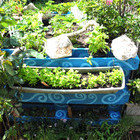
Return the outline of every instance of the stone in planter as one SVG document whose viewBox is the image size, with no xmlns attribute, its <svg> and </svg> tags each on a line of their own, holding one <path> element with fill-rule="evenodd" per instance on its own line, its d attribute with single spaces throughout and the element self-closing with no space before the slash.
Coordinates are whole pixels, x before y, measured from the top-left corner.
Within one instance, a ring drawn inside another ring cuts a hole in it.
<svg viewBox="0 0 140 140">
<path fill-rule="evenodd" d="M 117 59 L 122 60 L 127 60 L 131 58 L 135 58 L 137 54 L 138 49 L 134 43 L 135 42 L 132 42 L 130 38 L 129 38 L 125 35 L 123 35 L 113 40 L 111 45 L 111 49 L 113 53 L 113 54 Z"/>
<path fill-rule="evenodd" d="M 28 5 L 23 7 L 23 11 L 30 10 L 35 10 L 39 8 L 35 7 L 36 6 L 32 3 L 28 4 Z"/>
<path fill-rule="evenodd" d="M 72 56 L 72 50 L 73 46 L 71 42 L 67 36 L 65 35 L 61 35 L 59 36 L 48 39 L 47 38 L 47 42 L 45 42 L 45 51 L 48 56 L 53 59 L 60 58 L 69 57 L 67 56 Z"/>
</svg>

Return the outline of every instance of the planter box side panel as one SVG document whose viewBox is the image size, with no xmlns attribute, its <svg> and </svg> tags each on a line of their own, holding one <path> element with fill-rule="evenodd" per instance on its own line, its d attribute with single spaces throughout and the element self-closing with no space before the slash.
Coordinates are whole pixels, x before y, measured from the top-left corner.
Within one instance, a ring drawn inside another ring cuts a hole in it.
<svg viewBox="0 0 140 140">
<path fill-rule="evenodd" d="M 122 61 L 112 57 L 98 58 L 93 58 L 91 59 L 92 65 L 91 65 L 87 62 L 87 58 L 86 57 L 84 58 L 85 57 L 77 58 L 78 57 L 73 58 L 69 57 L 71 58 L 54 59 L 47 58 L 45 59 L 26 58 L 24 59 L 24 63 L 27 65 L 31 66 L 35 66 L 50 67 L 97 67 L 114 66 L 121 66 L 123 70 L 137 70 L 139 65 L 139 60 L 138 55 L 136 58 L 130 59 L 126 61 Z"/>
<path fill-rule="evenodd" d="M 46 103 L 63 104 L 125 104 L 129 99 L 130 93 L 126 87 L 125 89 L 121 90 L 114 94 L 83 94 L 62 94 L 56 93 L 58 94 L 52 93 L 54 94 L 42 93 L 22 93 L 21 97 L 21 101 L 27 103 L 25 102 L 40 103 Z"/>
<path fill-rule="evenodd" d="M 114 57 L 110 57 L 96 58 L 92 58 L 91 63 L 92 61 L 92 65 L 91 65 L 88 63 L 87 62 L 88 53 L 88 49 L 86 48 L 76 48 L 72 50 L 72 56 L 67 58 L 57 59 L 51 59 L 47 57 L 46 59 L 27 58 L 24 59 L 24 63 L 25 63 L 30 66 L 35 66 L 52 67 L 96 67 L 113 66 L 120 66 L 124 69 L 122 70 L 137 70 L 139 65 L 139 57 L 137 56 L 128 60 L 124 61 L 119 60 Z M 12 54 L 13 53 L 15 49 L 3 49 L 1 50 L 6 51 L 10 54 Z"/>
</svg>

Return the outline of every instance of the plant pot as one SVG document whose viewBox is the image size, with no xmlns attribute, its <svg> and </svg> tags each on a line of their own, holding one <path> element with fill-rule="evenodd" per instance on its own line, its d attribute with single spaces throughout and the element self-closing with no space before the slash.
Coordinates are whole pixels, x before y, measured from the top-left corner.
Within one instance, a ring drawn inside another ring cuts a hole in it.
<svg viewBox="0 0 140 140">
<path fill-rule="evenodd" d="M 91 72 L 89 73 L 96 72 L 105 71 L 109 70 L 116 69 L 120 70 L 123 74 L 122 82 L 120 87 L 114 87 L 106 88 L 102 88 L 86 89 L 50 89 L 52 88 L 48 89 L 35 88 L 25 87 L 18 87 L 14 86 L 13 89 L 16 89 L 23 92 L 28 93 L 28 92 L 31 93 L 50 93 L 54 94 L 52 93 L 66 94 L 64 93 L 68 94 L 72 94 L 85 93 L 96 93 L 94 94 L 100 93 L 104 94 L 115 93 L 120 90 L 124 89 L 125 87 L 125 79 L 124 74 L 122 68 L 118 66 L 113 66 L 115 67 L 101 67 L 85 68 L 62 68 L 67 70 L 71 69 L 78 70 L 80 74 L 81 73 L 86 73 Z"/>
</svg>

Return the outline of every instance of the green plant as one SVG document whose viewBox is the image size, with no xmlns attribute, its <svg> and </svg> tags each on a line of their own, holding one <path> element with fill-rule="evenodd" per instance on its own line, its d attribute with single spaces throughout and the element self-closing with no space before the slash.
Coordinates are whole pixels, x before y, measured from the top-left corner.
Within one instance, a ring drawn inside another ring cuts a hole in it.
<svg viewBox="0 0 140 140">
<path fill-rule="evenodd" d="M 73 28 L 75 27 L 74 24 L 74 23 L 78 23 L 78 20 L 74 18 L 75 17 L 71 14 L 65 15 L 66 16 L 58 14 L 56 15 L 52 18 L 51 18 L 50 22 L 53 29 L 53 32 L 54 36 L 55 36 L 66 33 L 72 32 L 74 31 Z"/>
<path fill-rule="evenodd" d="M 88 1 L 81 0 L 78 4 L 79 8 L 84 11 L 87 15 L 88 19 L 92 19 L 96 18 L 98 23 L 107 28 L 103 31 L 106 32 L 109 36 L 109 40 L 107 41 L 111 42 L 111 40 L 123 34 L 126 34 L 132 38 L 133 40 L 138 41 L 139 37 L 138 31 L 139 25 L 139 12 L 140 6 L 139 1 L 135 0 L 134 1 L 128 0 L 113 0 L 113 2 L 111 5 L 107 5 L 106 2 L 106 1 L 101 0 L 103 1 L 87 0 Z"/>
<path fill-rule="evenodd" d="M 45 11 L 48 11 L 61 14 L 66 14 L 70 9 L 70 7 L 75 3 L 69 3 L 71 2 L 64 3 L 54 4 L 54 1 L 50 0 L 46 3 L 45 2 L 46 8 L 45 6 Z"/>
<path fill-rule="evenodd" d="M 46 122 L 41 121 L 40 123 L 36 122 L 31 122 L 22 124 L 20 130 L 21 128 L 23 129 L 24 127 L 24 131 L 23 136 L 31 140 L 39 140 L 37 139 L 45 140 L 43 139 L 50 140 L 54 140 L 54 139 L 58 140 L 63 139 L 78 140 L 83 139 L 90 140 L 94 139 L 96 140 L 100 139 L 105 140 L 110 140 L 114 139 L 114 140 L 133 139 L 131 133 L 134 129 L 134 122 L 132 119 L 128 118 L 124 118 L 117 124 L 110 125 L 108 121 L 103 122 L 101 125 L 96 125 L 96 126 L 89 123 L 89 122 L 93 122 L 95 121 L 91 119 L 94 117 L 90 115 L 90 119 L 85 118 L 81 120 L 72 120 L 74 119 L 68 120 L 64 119 L 60 120 L 55 120 L 54 122 L 47 120 L 44 121 Z"/>
<path fill-rule="evenodd" d="M 18 139 L 17 137 L 18 133 L 17 124 L 14 120 L 14 123 L 12 125 L 9 119 L 9 116 L 13 116 L 14 119 L 15 119 L 14 117 L 19 117 L 19 115 L 16 109 L 15 109 L 11 99 L 0 97 L 0 122 L 2 122 L 5 131 L 3 136 L 2 139 L 3 140 L 9 139 L 13 139 L 17 140 Z"/>
<path fill-rule="evenodd" d="M 67 71 L 63 70 L 59 67 L 57 68 L 56 68 L 53 70 L 48 69 L 46 68 L 47 69 L 42 69 L 40 72 L 40 78 L 42 82 L 42 79 L 44 83 L 45 82 L 49 85 L 56 88 L 68 88 L 79 87 L 80 85 L 80 79 L 81 75 L 77 73 L 79 72 L 77 71 L 71 70 Z"/>
<path fill-rule="evenodd" d="M 111 71 L 105 72 L 101 72 L 94 74 L 95 73 L 90 73 L 83 75 L 81 74 L 76 70 L 71 69 L 67 71 L 68 70 L 61 69 L 60 67 L 53 69 L 48 68 L 38 69 L 37 68 L 35 69 L 28 67 L 24 68 L 24 67 L 20 69 L 19 70 L 19 78 L 23 79 L 24 82 L 30 85 L 37 85 L 37 83 L 41 81 L 41 83 L 48 87 L 59 88 L 63 89 L 80 88 L 85 88 L 90 89 L 100 87 L 105 87 L 110 86 L 106 84 L 109 84 L 114 87 L 115 86 L 119 86 L 119 85 L 122 81 L 123 74 L 120 70 L 116 69 L 114 69 Z"/>
<path fill-rule="evenodd" d="M 22 83 L 22 80 L 17 77 L 17 73 L 16 68 L 15 70 L 17 64 L 21 65 L 20 64 L 19 59 L 21 59 L 14 56 L 7 56 L 7 53 L 6 52 L 2 52 L 0 49 L 0 80 L 1 78 L 0 82 L 0 86 L 1 88 L 5 86 L 9 86 L 10 87 L 14 85 L 14 83 Z"/>
<path fill-rule="evenodd" d="M 11 15 L 15 13 L 16 14 L 21 14 L 22 10 L 23 10 L 23 6 L 26 4 L 27 0 L 10 0 L 10 2 L 6 0 L 5 0 L 2 6 L 3 10 L 4 8 L 6 12 L 7 10 L 7 14 Z"/>
<path fill-rule="evenodd" d="M 90 36 L 89 40 L 87 42 L 89 45 L 89 51 L 91 54 L 89 55 L 93 55 L 98 53 L 101 52 L 108 53 L 106 52 L 110 50 L 109 45 L 108 47 L 106 41 L 105 41 L 108 37 L 103 31 L 104 27 L 97 26 L 97 28 L 96 26 L 93 32 L 90 32 L 88 33 Z"/>
<path fill-rule="evenodd" d="M 105 73 L 101 72 L 99 72 L 99 74 L 97 78 L 97 83 L 103 87 L 106 83 L 107 80 L 106 75 Z"/>
<path fill-rule="evenodd" d="M 97 76 L 93 75 L 90 73 L 88 73 L 88 83 L 87 88 L 94 88 L 98 86 L 97 81 Z"/>
<path fill-rule="evenodd" d="M 39 80 L 38 69 L 33 69 L 29 67 L 25 67 L 27 68 L 22 68 L 18 70 L 19 75 L 18 73 L 19 78 L 22 78 L 24 82 L 27 82 L 32 86 L 36 85 Z"/>
<path fill-rule="evenodd" d="M 16 24 L 15 20 L 13 19 L 9 16 L 7 16 L 5 11 L 3 10 L 5 9 L 0 8 L 0 46 L 2 46 L 4 38 L 3 35 L 6 31 L 6 30 L 8 27 Z"/>
<path fill-rule="evenodd" d="M 118 84 L 122 81 L 123 73 L 117 69 L 113 69 L 113 70 L 111 73 L 110 71 L 108 72 L 107 73 L 108 78 L 109 76 L 108 81 L 112 86 L 118 86 Z"/>
<path fill-rule="evenodd" d="M 129 80 L 129 83 L 127 83 L 128 86 L 133 98 L 134 98 L 134 102 L 136 103 L 140 103 L 140 78 L 136 78 L 138 79 Z M 130 102 L 132 100 L 133 102 L 132 98 L 130 98 Z"/>
</svg>

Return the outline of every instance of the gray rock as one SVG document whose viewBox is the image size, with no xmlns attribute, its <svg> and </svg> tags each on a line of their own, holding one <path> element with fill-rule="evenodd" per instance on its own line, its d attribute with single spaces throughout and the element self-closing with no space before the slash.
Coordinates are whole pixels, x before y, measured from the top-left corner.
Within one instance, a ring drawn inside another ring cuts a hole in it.
<svg viewBox="0 0 140 140">
<path fill-rule="evenodd" d="M 45 43 L 45 48 L 44 48 L 46 53 L 49 57 L 53 59 L 62 58 L 70 56 L 72 56 L 72 50 L 73 46 L 71 42 L 67 36 L 65 35 L 62 35 L 48 39 L 47 40 Z"/>
<path fill-rule="evenodd" d="M 131 58 L 135 58 L 137 54 L 138 49 L 132 40 L 125 35 L 123 35 L 119 37 L 114 39 L 112 42 L 111 46 L 111 50 L 113 54 L 117 59 L 122 60 L 127 60 Z"/>
<path fill-rule="evenodd" d="M 30 10 L 35 10 L 39 8 L 36 8 L 34 4 L 32 3 L 28 4 L 28 5 L 23 7 L 23 11 Z"/>
<path fill-rule="evenodd" d="M 139 116 L 140 116 L 140 106 L 139 105 L 131 104 L 127 104 L 126 113 L 126 115 Z"/>
</svg>

